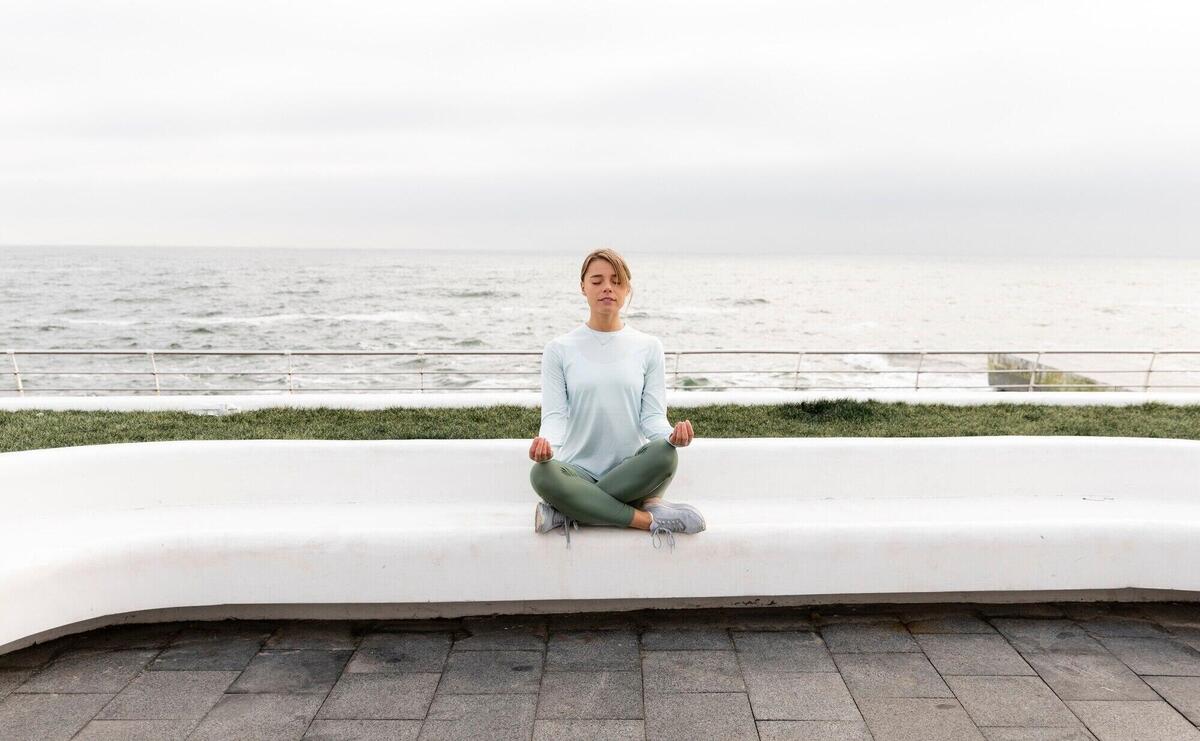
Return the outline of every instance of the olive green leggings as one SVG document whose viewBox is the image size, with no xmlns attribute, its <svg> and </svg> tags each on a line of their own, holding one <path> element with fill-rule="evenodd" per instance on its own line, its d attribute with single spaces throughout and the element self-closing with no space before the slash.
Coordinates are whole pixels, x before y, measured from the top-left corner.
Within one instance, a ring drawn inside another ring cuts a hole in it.
<svg viewBox="0 0 1200 741">
<path fill-rule="evenodd" d="M 540 497 L 568 517 L 575 519 L 581 524 L 603 525 L 626 527 L 632 523 L 636 506 L 649 496 L 662 496 L 676 470 L 678 461 L 677 450 L 664 437 L 648 442 L 597 480 L 577 466 L 554 459 L 535 463 L 530 473 L 531 484 Z"/>
</svg>

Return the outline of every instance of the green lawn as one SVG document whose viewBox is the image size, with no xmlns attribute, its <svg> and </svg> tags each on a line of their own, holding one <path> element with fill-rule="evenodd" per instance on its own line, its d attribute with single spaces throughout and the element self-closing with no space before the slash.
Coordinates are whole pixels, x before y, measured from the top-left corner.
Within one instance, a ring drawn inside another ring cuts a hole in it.
<svg viewBox="0 0 1200 741">
<path fill-rule="evenodd" d="M 1155 437 L 1200 439 L 1200 405 L 1176 406 L 1154 403 L 1126 406 L 1055 406 L 1005 404 L 966 406 L 835 400 L 764 406 L 711 405 L 670 410 L 671 423 L 690 418 L 697 437 L 769 437 L 866 436 L 893 437 L 1005 435 L 1077 435 Z M 180 412 L 0 412 L 0 452 L 105 443 L 193 439 L 393 439 L 516 438 L 532 440 L 539 428 L 540 409 L 536 407 L 499 406 L 452 408 L 399 408 L 365 411 L 337 409 L 271 409 L 220 416 L 206 416 Z"/>
</svg>

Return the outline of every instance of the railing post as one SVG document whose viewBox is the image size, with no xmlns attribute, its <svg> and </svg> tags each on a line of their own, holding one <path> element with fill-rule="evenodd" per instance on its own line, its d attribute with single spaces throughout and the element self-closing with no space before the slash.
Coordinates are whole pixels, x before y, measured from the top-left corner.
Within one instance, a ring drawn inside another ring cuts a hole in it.
<svg viewBox="0 0 1200 741">
<path fill-rule="evenodd" d="M 160 395 L 160 382 L 159 375 L 157 370 L 155 357 L 153 351 L 148 351 L 147 354 L 151 364 L 153 376 L 155 384 L 155 390 L 156 396 Z"/>
<path fill-rule="evenodd" d="M 914 382 L 914 390 L 919 390 L 919 386 L 920 374 L 923 366 L 923 362 L 925 358 L 926 353 L 922 351 L 919 356 L 919 360 L 915 375 Z"/>
<path fill-rule="evenodd" d="M 678 390 L 680 354 L 681 355 L 680 351 L 675 351 L 674 356 L 675 361 L 674 368 L 674 379 L 672 389 Z"/>
<path fill-rule="evenodd" d="M 802 351 L 798 353 L 797 357 L 797 361 L 795 370 L 794 379 L 793 390 L 798 390 L 798 382 L 799 374 L 801 367 L 802 361 L 806 353 Z"/>
<path fill-rule="evenodd" d="M 1032 392 L 1035 382 L 1036 374 L 1040 366 L 1040 359 L 1044 351 L 1039 351 L 1036 356 L 1034 367 L 1030 374 L 1027 391 Z"/>
<path fill-rule="evenodd" d="M 1147 368 L 1144 380 L 1143 391 L 1148 391 L 1149 387 L 1150 377 L 1152 372 L 1152 368 L 1158 353 L 1156 350 L 1152 355 Z"/>
<path fill-rule="evenodd" d="M 285 355 L 287 360 L 287 389 L 289 394 L 294 394 L 293 373 L 293 360 L 291 351 L 285 351 Z"/>
<path fill-rule="evenodd" d="M 24 391 L 19 369 L 16 358 L 15 351 L 10 350 L 9 353 L 10 358 L 13 368 L 13 372 L 19 396 L 23 396 Z"/>
</svg>

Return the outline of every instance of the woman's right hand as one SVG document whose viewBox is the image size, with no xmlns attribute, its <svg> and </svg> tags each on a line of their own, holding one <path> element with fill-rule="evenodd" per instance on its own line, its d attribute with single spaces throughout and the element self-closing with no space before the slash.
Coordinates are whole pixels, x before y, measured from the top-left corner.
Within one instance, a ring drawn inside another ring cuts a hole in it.
<svg viewBox="0 0 1200 741">
<path fill-rule="evenodd" d="M 552 458 L 553 452 L 549 440 L 539 436 L 532 441 L 529 453 L 529 457 L 536 462 L 544 462 Z"/>
</svg>

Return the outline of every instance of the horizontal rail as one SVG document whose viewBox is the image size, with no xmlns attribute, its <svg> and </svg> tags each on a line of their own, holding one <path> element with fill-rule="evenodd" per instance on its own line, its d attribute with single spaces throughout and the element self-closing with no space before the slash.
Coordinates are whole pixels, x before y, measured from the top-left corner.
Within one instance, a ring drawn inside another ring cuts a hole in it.
<svg viewBox="0 0 1200 741">
<path fill-rule="evenodd" d="M 1107 391 L 1200 389 L 1200 350 L 1116 350 L 1112 349 L 968 350 L 788 350 L 776 349 L 682 349 L 665 352 L 673 362 L 667 372 L 670 390 L 770 389 L 775 390 L 897 389 L 918 390 L 1080 390 Z M 0 395 L 62 393 L 248 393 L 496 391 L 537 391 L 541 386 L 435 385 L 447 376 L 466 378 L 471 385 L 482 379 L 540 375 L 540 369 L 344 369 L 355 360 L 386 358 L 430 359 L 469 356 L 487 358 L 541 357 L 541 351 L 521 350 L 351 350 L 196 350 L 8 349 L 13 387 L 0 390 Z M 757 355 L 794 357 L 788 368 L 726 368 L 680 369 L 682 356 L 738 356 Z M 31 367 L 34 357 L 74 356 L 145 359 L 148 370 L 129 370 Z M 169 369 L 174 359 L 241 358 L 280 358 L 280 366 L 250 370 L 199 368 Z M 73 387 L 58 385 L 39 387 L 29 382 L 53 376 L 91 378 L 128 377 L 153 379 L 153 388 L 84 385 Z M 1135 367 L 1116 368 L 1102 362 L 1082 362 L 1080 367 L 1071 366 L 1066 357 L 1145 356 Z M 788 381 L 767 385 L 750 382 L 721 385 L 709 383 L 709 376 L 786 377 Z M 908 358 L 916 359 L 915 368 L 902 364 L 870 368 L 854 367 L 852 360 L 872 355 L 894 362 Z M 298 367 L 297 360 L 308 358 L 343 358 L 343 368 L 326 370 Z M 985 365 L 959 363 L 953 367 L 934 367 L 935 357 L 985 356 Z M 174 377 L 213 378 L 212 385 L 169 387 L 163 383 Z M 929 383 L 945 376 L 968 376 L 986 374 L 986 383 Z M 369 379 L 416 376 L 417 386 L 375 385 Z M 1165 357 L 1190 356 L 1196 359 L 1195 368 L 1162 367 Z M 353 386 L 304 386 L 301 381 L 345 377 Z M 895 385 L 875 381 L 879 375 L 912 376 L 912 382 Z M 228 385 L 231 380 L 257 376 L 275 385 Z M 813 357 L 838 358 L 843 367 L 822 367 Z M 1177 374 L 1194 374 L 1197 384 L 1185 375 L 1178 383 L 1162 382 Z M 836 378 L 848 378 L 837 386 L 829 382 Z"/>
<path fill-rule="evenodd" d="M 276 370 L 246 371 L 71 371 L 50 370 L 46 371 L 23 371 L 21 376 L 54 375 L 94 375 L 139 376 L 155 375 L 162 376 L 218 375 L 227 376 L 249 376 L 278 375 L 285 372 Z M 391 371 L 305 371 L 292 371 L 292 375 L 316 376 L 367 375 L 387 376 L 392 375 L 478 375 L 483 374 L 457 370 Z M 801 372 L 807 373 L 884 374 L 911 373 L 915 371 L 901 368 L 887 369 L 833 369 L 811 368 Z M 692 369 L 687 373 L 698 374 L 743 374 L 747 373 L 768 374 L 794 374 L 793 369 L 768 369 L 710 370 Z M 1024 369 L 1002 370 L 994 369 L 975 369 L 921 370 L 922 375 L 960 375 L 965 373 L 1000 372 L 1028 372 Z M 1145 373 L 1143 369 L 1116 369 L 1074 370 L 1070 373 Z M 488 370 L 485 375 L 539 375 L 541 370 L 521 371 L 498 371 Z M 1160 369 L 1154 373 L 1200 373 L 1200 369 Z"/>
<path fill-rule="evenodd" d="M 0 352 L 23 354 L 90 354 L 145 355 L 150 352 L 160 355 L 333 355 L 341 356 L 360 355 L 455 355 L 468 354 L 491 355 L 542 355 L 542 350 L 284 350 L 183 350 L 179 349 L 153 350 L 64 348 L 46 349 L 29 349 L 9 348 Z M 772 353 L 781 354 L 834 354 L 838 355 L 883 354 L 925 355 L 942 354 L 1030 354 L 1041 353 L 1054 355 L 1063 354 L 1200 354 L 1200 350 L 1106 349 L 1072 348 L 1055 350 L 1010 348 L 998 349 L 954 349 L 926 350 L 898 349 L 836 349 L 812 350 L 769 348 L 725 348 L 721 349 L 682 349 L 665 351 L 669 355 L 679 353 L 714 354 Z"/>
<path fill-rule="evenodd" d="M 293 395 L 321 392 L 355 393 L 405 392 L 435 393 L 439 392 L 504 391 L 538 391 L 538 387 L 464 387 L 419 389 L 411 387 L 374 387 L 362 389 L 349 389 L 338 387 L 312 387 L 296 390 Z M 164 388 L 167 393 L 191 393 L 200 394 L 223 393 L 254 394 L 279 394 L 278 389 L 256 389 L 240 387 L 228 388 L 214 387 Z M 71 392 L 88 391 L 118 392 L 129 395 L 158 395 L 154 389 L 139 389 L 92 387 L 41 388 L 37 391 Z M 912 384 L 863 386 L 853 385 L 825 386 L 819 385 L 804 386 L 802 390 L 844 390 L 848 391 L 871 390 L 912 390 Z M 775 391 L 788 390 L 775 385 L 765 386 L 749 385 L 696 387 L 689 389 L 670 389 L 682 391 L 769 390 Z M 921 390 L 994 390 L 1002 386 L 992 385 L 958 386 L 950 385 L 922 386 Z M 1085 388 L 1094 389 L 1093 385 L 1049 384 L 1034 384 L 1034 388 L 1057 389 Z M 1154 390 L 1200 389 L 1200 385 L 1158 386 Z M 1026 389 L 1028 384 L 1010 384 L 1005 387 L 1016 389 Z"/>
</svg>

